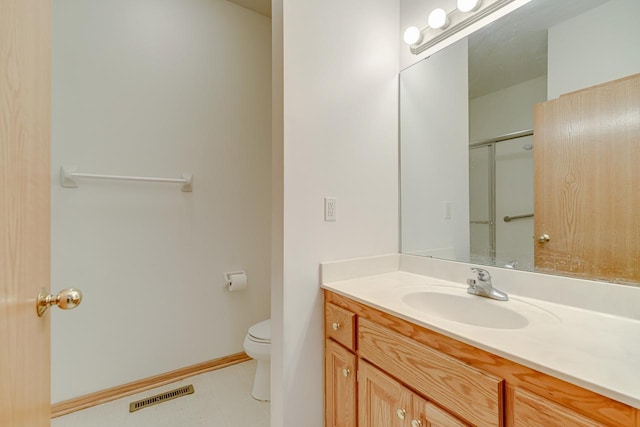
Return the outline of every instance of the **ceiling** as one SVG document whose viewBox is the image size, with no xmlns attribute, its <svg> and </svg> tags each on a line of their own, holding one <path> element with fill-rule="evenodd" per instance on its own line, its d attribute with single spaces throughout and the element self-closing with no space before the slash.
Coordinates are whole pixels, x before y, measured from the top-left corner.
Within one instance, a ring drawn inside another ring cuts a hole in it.
<svg viewBox="0 0 640 427">
<path fill-rule="evenodd" d="M 271 17 L 271 0 L 227 0 L 229 1 L 268 17 Z"/>
<path fill-rule="evenodd" d="M 607 0 L 536 0 L 511 13 L 492 24 L 472 34 L 469 38 L 469 97 L 474 98 L 530 80 L 547 74 L 547 32 L 548 28 L 606 2 Z"/>
</svg>

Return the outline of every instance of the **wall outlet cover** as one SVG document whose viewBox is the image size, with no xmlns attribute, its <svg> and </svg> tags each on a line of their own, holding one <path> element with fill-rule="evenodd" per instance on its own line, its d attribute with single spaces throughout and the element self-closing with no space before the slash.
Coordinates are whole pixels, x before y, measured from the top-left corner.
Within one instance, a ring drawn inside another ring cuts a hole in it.
<svg viewBox="0 0 640 427">
<path fill-rule="evenodd" d="M 324 218 L 326 222 L 332 222 L 336 221 L 336 197 L 324 197 Z"/>
</svg>

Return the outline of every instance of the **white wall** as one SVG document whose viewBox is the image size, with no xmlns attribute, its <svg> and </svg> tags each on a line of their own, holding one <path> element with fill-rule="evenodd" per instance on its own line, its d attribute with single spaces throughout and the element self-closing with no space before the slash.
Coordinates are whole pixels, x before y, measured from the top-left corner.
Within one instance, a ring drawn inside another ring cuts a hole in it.
<svg viewBox="0 0 640 427">
<path fill-rule="evenodd" d="M 469 255 L 468 134 L 468 67 L 467 40 L 463 40 L 403 71 L 400 78 L 401 120 L 401 192 L 402 252 L 407 253 L 461 259 L 466 259 Z M 445 219 L 445 202 L 451 203 L 451 218 Z"/>
<path fill-rule="evenodd" d="M 547 81 L 546 76 L 542 76 L 486 95 L 471 99 L 469 103 L 469 123 L 470 141 L 478 141 L 510 133 L 533 128 L 533 104 L 546 101 Z"/>
<path fill-rule="evenodd" d="M 283 248 L 284 217 L 283 215 L 284 179 L 284 112 L 283 99 L 284 95 L 283 52 L 283 0 L 272 0 L 272 175 L 272 215 L 271 238 L 271 308 L 272 330 L 271 361 L 271 405 L 270 409 L 271 426 L 284 426 L 284 414 L 289 407 L 285 408 L 283 380 L 284 364 L 284 333 L 284 312 L 283 259 L 284 255 Z"/>
<path fill-rule="evenodd" d="M 554 99 L 562 94 L 609 81 L 640 72 L 640 50 L 637 45 L 640 38 L 640 0 L 613 0 L 576 17 L 549 29 L 548 62 L 548 99 Z"/>
<path fill-rule="evenodd" d="M 283 144 L 284 173 L 283 180 L 283 299 L 282 312 L 283 334 L 278 351 L 283 355 L 282 365 L 274 369 L 273 387 L 282 388 L 273 394 L 272 409 L 279 415 L 271 418 L 274 426 L 323 427 L 323 352 L 322 293 L 320 288 L 319 263 L 323 261 L 398 252 L 398 140 L 397 136 L 398 2 L 385 0 L 323 1 L 288 0 L 283 2 L 283 63 L 284 85 L 283 139 L 273 144 Z M 337 222 L 323 222 L 323 199 L 326 195 L 337 197 Z"/>
<path fill-rule="evenodd" d="M 222 0 L 146 0 L 82 1 L 56 0 L 53 5 L 52 290 L 72 286 L 83 289 L 85 300 L 73 313 L 52 312 L 52 400 L 56 402 L 241 351 L 243 339 L 249 325 L 269 316 L 269 264 L 271 212 L 270 123 L 271 56 L 269 19 Z M 183 172 L 194 173 L 194 193 L 182 193 L 177 185 L 163 184 L 82 181 L 77 189 L 60 188 L 57 175 L 60 164 L 77 165 L 82 172 L 177 177 Z M 249 277 L 249 290 L 231 295 L 223 289 L 223 272 L 245 268 Z"/>
</svg>

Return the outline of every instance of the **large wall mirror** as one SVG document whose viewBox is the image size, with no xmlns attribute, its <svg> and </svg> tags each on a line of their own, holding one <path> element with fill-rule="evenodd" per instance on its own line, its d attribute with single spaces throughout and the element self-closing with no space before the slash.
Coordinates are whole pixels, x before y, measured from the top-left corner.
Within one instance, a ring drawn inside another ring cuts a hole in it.
<svg viewBox="0 0 640 427">
<path fill-rule="evenodd" d="M 400 72 L 401 192 L 401 252 L 501 267 L 640 285 L 640 41 L 640 2 L 636 0 L 535 0 L 458 42 Z"/>
</svg>

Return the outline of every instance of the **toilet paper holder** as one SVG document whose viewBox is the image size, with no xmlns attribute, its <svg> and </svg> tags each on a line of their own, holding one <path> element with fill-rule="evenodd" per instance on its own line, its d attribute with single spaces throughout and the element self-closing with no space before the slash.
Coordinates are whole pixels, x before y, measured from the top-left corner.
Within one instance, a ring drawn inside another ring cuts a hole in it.
<svg viewBox="0 0 640 427">
<path fill-rule="evenodd" d="M 230 291 L 234 291 L 243 290 L 247 288 L 247 276 L 245 271 L 235 271 L 224 274 L 225 280 L 225 284 L 226 288 Z"/>
</svg>

